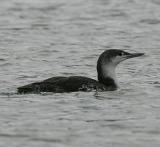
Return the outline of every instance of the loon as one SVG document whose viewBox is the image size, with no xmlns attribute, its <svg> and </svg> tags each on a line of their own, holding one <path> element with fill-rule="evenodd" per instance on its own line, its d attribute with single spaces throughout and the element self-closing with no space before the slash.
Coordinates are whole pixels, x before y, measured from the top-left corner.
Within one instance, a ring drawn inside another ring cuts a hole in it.
<svg viewBox="0 0 160 147">
<path fill-rule="evenodd" d="M 99 91 L 112 91 L 117 89 L 118 87 L 118 83 L 116 77 L 115 70 L 117 65 L 121 62 L 127 59 L 137 57 L 144 55 L 144 53 L 129 53 L 125 51 L 117 49 L 111 49 L 104 51 L 99 57 L 98 62 L 97 60 L 97 65 L 98 81 L 87 77 L 79 76 L 62 77 L 62 76 L 53 77 L 40 82 L 37 82 L 33 83 L 20 87 L 17 88 L 19 94 L 31 93 L 50 92 L 60 93 L 67 92 L 86 91 L 90 91 L 94 90 Z"/>
</svg>

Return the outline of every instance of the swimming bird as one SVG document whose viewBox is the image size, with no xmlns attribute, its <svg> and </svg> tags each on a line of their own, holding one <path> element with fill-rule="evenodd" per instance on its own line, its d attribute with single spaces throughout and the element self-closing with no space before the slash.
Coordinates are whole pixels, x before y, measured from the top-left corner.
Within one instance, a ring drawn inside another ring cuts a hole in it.
<svg viewBox="0 0 160 147">
<path fill-rule="evenodd" d="M 22 94 L 27 93 L 33 93 L 48 92 L 52 92 L 59 93 L 66 92 L 85 91 L 90 91 L 94 90 L 99 91 L 112 91 L 117 89 L 118 88 L 118 84 L 115 71 L 117 65 L 124 60 L 144 55 L 144 53 L 129 53 L 125 51 L 117 49 L 111 49 L 103 52 L 99 57 L 98 62 L 97 60 L 97 64 L 98 82 L 97 80 L 86 77 L 80 76 L 75 76 L 65 77 L 59 76 L 50 78 L 43 81 L 39 82 L 32 83 L 21 87 L 18 87 L 18 93 Z"/>
</svg>

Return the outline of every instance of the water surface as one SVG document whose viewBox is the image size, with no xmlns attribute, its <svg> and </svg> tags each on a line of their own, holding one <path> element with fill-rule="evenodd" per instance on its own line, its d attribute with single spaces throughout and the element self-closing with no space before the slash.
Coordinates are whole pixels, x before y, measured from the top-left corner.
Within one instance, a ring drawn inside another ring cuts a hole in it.
<svg viewBox="0 0 160 147">
<path fill-rule="evenodd" d="M 20 0 L 1 0 L 0 5 L 0 88 L 0 146 L 3 147 L 9 146 L 14 147 L 21 146 L 30 147 L 34 146 L 43 147 L 48 147 L 52 146 L 57 147 L 114 147 L 160 147 L 160 91 L 160 53 L 159 49 L 160 45 L 160 2 L 157 0 L 91 0 L 87 1 L 83 0 L 33 0 L 24 1 Z M 82 92 L 60 94 L 46 93 L 40 94 L 16 95 L 16 87 L 32 82 L 39 81 L 54 76 L 62 75 L 60 76 L 79 75 L 97 79 L 96 66 L 96 62 L 100 53 L 109 48 L 123 49 L 132 52 L 145 52 L 147 56 L 129 60 L 122 63 L 117 69 L 117 76 L 121 87 L 118 91 L 97 93 L 93 92 L 86 93 Z"/>
</svg>

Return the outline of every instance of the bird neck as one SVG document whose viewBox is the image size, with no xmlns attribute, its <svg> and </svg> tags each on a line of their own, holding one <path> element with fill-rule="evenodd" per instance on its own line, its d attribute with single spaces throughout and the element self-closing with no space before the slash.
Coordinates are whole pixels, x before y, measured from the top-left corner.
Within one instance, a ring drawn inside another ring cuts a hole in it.
<svg viewBox="0 0 160 147">
<path fill-rule="evenodd" d="M 114 89 L 117 89 L 118 85 L 117 78 L 116 80 L 116 75 L 115 71 L 116 65 L 114 65 L 109 63 L 107 64 L 97 65 L 98 78 L 99 82 L 103 84 L 107 87 Z"/>
</svg>

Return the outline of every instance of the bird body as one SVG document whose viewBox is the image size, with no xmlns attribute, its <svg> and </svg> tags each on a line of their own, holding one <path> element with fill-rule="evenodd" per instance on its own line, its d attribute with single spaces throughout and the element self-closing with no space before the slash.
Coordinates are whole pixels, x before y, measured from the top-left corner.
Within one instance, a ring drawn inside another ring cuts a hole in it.
<svg viewBox="0 0 160 147">
<path fill-rule="evenodd" d="M 43 81 L 39 82 L 32 83 L 21 87 L 18 87 L 18 93 L 33 93 L 48 92 L 52 92 L 59 93 L 66 92 L 85 91 L 90 91 L 94 90 L 103 91 L 107 91 L 116 90 L 118 87 L 118 83 L 116 77 L 115 70 L 117 65 L 122 61 L 131 58 L 141 56 L 144 54 L 142 53 L 137 53 L 131 54 L 121 50 L 111 49 L 112 50 L 107 50 L 102 53 L 99 58 L 97 62 L 98 81 L 95 80 L 87 77 L 77 76 L 63 77 L 59 76 L 50 78 Z"/>
<path fill-rule="evenodd" d="M 18 92 L 21 93 L 28 93 L 32 92 L 36 93 L 43 92 L 58 92 L 56 93 L 67 92 L 84 91 L 89 91 L 96 90 L 103 91 L 107 89 L 107 88 L 104 84 L 100 83 L 97 81 L 93 79 L 85 77 L 79 76 L 71 76 L 69 77 L 55 77 L 47 79 L 41 82 L 32 83 L 18 88 Z"/>
</svg>

